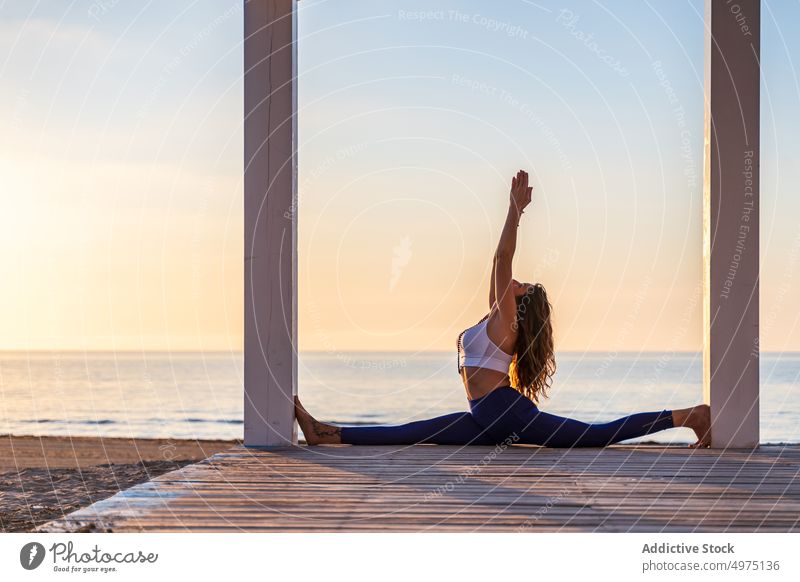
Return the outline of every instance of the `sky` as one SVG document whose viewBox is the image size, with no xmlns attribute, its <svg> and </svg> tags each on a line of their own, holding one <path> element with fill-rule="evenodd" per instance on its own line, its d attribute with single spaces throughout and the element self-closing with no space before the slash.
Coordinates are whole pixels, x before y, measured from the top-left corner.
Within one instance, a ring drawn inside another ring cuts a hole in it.
<svg viewBox="0 0 800 582">
<path fill-rule="evenodd" d="M 702 1 L 414 1 L 302 0 L 299 13 L 299 301 L 301 350 L 449 350 L 459 332 L 486 313 L 491 258 L 504 220 L 510 178 L 520 167 L 529 171 L 536 191 L 520 228 L 514 271 L 517 279 L 543 282 L 553 303 L 558 350 L 698 350 L 701 346 L 703 54 Z M 13 0 L 0 4 L 0 277 L 0 349 L 240 350 L 242 345 L 242 10 L 241 1 Z M 800 18 L 798 1 L 762 2 L 761 341 L 764 350 L 800 350 L 796 297 L 800 297 L 800 197 L 796 196 L 800 91 L 795 64 L 800 54 L 800 40 L 790 26 Z"/>
</svg>

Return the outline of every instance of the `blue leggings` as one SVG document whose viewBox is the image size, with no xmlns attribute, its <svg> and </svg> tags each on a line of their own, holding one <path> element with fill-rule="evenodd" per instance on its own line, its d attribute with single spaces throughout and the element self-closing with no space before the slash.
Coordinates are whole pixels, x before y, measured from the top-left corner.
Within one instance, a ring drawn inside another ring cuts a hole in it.
<svg viewBox="0 0 800 582">
<path fill-rule="evenodd" d="M 469 401 L 470 412 L 453 413 L 435 418 L 398 425 L 364 426 L 346 426 L 341 428 L 342 443 L 357 445 L 404 445 L 419 444 L 468 445 L 495 445 L 505 441 L 559 448 L 582 447 L 601 447 L 629 439 L 668 429 L 674 427 L 671 411 L 638 413 L 606 423 L 590 424 L 540 411 L 532 401 L 511 387 L 500 387 L 483 397 Z"/>
</svg>

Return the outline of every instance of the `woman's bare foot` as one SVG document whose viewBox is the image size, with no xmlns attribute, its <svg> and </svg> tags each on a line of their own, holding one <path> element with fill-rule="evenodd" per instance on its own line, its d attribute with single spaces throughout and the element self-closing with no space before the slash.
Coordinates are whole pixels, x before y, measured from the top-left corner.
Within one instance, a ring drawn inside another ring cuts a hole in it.
<svg viewBox="0 0 800 582">
<path fill-rule="evenodd" d="M 698 439 L 694 444 L 690 445 L 691 448 L 709 447 L 711 444 L 711 430 L 710 407 L 704 404 L 688 408 L 673 411 L 673 424 L 676 426 L 684 426 L 693 429 Z"/>
<path fill-rule="evenodd" d="M 320 422 L 313 418 L 304 408 L 300 402 L 298 397 L 295 397 L 295 414 L 299 425 L 302 430 L 308 445 L 327 444 L 341 444 L 341 429 L 336 426 Z"/>
</svg>

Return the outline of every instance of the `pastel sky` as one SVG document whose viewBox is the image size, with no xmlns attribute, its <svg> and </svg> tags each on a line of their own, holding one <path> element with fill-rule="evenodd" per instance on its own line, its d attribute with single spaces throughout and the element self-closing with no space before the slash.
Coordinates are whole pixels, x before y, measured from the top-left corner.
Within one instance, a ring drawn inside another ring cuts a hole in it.
<svg viewBox="0 0 800 582">
<path fill-rule="evenodd" d="M 531 172 L 535 199 L 521 226 L 514 272 L 519 279 L 544 283 L 554 304 L 557 347 L 562 350 L 699 350 L 701 339 L 701 258 L 703 1 L 409 1 L 301 0 L 300 5 L 300 345 L 303 350 L 445 350 L 453 347 L 457 333 L 486 312 L 491 257 L 502 225 L 511 176 L 521 167 Z M 0 5 L 0 278 L 0 349 L 242 349 L 242 5 L 240 0 L 145 2 L 134 0 L 11 0 Z M 762 344 L 765 350 L 800 350 L 797 299 L 800 295 L 800 198 L 797 194 L 800 148 L 800 88 L 795 67 L 800 41 L 792 25 L 800 19 L 800 3 L 764 0 L 762 11 Z"/>
</svg>

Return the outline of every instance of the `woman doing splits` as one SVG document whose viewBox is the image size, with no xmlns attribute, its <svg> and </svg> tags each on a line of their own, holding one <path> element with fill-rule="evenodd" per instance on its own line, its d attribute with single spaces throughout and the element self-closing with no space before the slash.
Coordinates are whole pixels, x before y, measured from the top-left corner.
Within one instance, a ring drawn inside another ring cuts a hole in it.
<svg viewBox="0 0 800 582">
<path fill-rule="evenodd" d="M 508 212 L 493 262 L 489 294 L 489 313 L 477 324 L 463 331 L 457 341 L 460 374 L 468 397 L 469 411 L 398 425 L 362 426 L 340 426 L 317 421 L 296 400 L 296 417 L 309 445 L 342 443 L 356 445 L 407 445 L 424 443 L 450 445 L 494 445 L 507 442 L 555 447 L 600 447 L 680 426 L 692 428 L 698 437 L 692 447 L 710 446 L 710 413 L 707 404 L 684 409 L 636 413 L 610 422 L 590 424 L 540 411 L 536 404 L 547 394 L 555 368 L 551 305 L 542 284 L 520 283 L 512 277 L 512 261 L 515 253 L 518 225 L 524 210 L 531 202 L 532 192 L 527 173 L 521 169 L 512 180 Z"/>
</svg>

